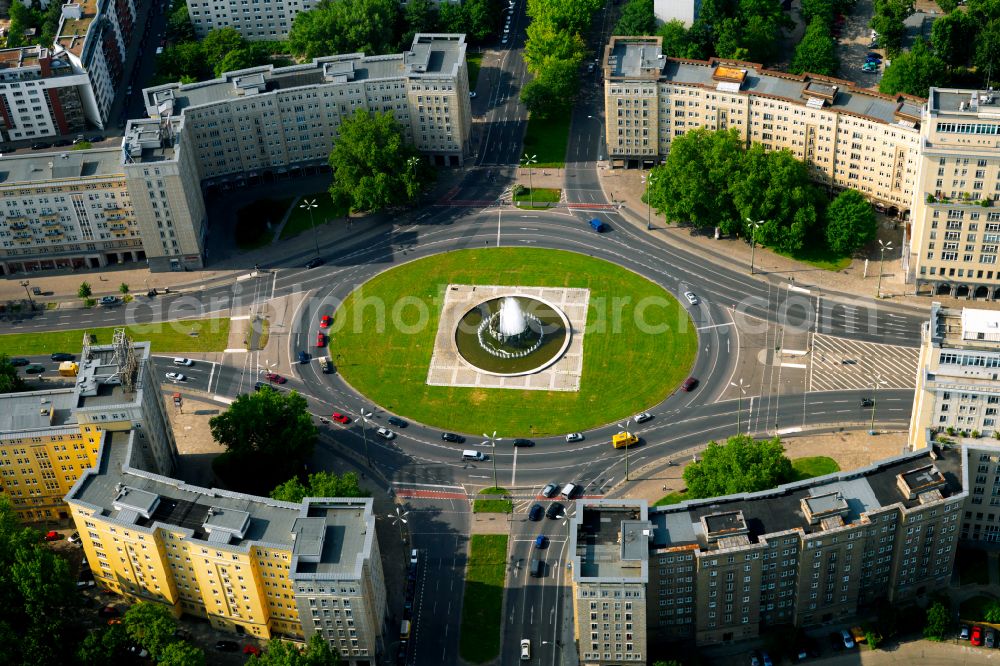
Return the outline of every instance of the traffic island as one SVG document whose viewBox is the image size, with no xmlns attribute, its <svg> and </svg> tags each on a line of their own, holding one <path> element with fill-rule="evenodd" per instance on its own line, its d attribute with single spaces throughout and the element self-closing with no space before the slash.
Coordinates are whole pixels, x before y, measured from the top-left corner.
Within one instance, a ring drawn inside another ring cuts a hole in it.
<svg viewBox="0 0 1000 666">
<path fill-rule="evenodd" d="M 480 497 L 473 500 L 473 513 L 493 513 L 510 514 L 513 510 L 513 502 L 509 497 L 509 492 L 506 488 L 485 488 L 479 491 Z"/>
<path fill-rule="evenodd" d="M 469 663 L 480 664 L 488 662 L 499 656 L 502 621 L 502 609 L 507 557 L 508 536 L 495 534 L 472 534 L 470 544 L 462 611 L 459 651 L 460 657 Z"/>
</svg>

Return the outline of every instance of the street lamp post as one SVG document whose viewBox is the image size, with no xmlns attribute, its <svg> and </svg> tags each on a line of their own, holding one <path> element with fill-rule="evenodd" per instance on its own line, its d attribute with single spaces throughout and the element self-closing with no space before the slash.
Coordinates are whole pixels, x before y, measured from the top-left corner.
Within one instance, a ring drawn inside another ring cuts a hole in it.
<svg viewBox="0 0 1000 666">
<path fill-rule="evenodd" d="M 745 218 L 750 225 L 751 237 L 751 251 L 750 274 L 754 275 L 754 260 L 756 240 L 756 233 L 758 228 L 763 224 L 764 220 L 754 221 L 749 218 Z"/>
<path fill-rule="evenodd" d="M 403 535 L 402 528 L 403 525 L 408 523 L 407 518 L 410 512 L 406 511 L 402 511 L 398 504 L 395 508 L 395 513 L 387 514 L 387 517 L 392 520 L 393 524 L 397 525 L 399 529 L 401 540 L 405 542 Z"/>
<path fill-rule="evenodd" d="M 316 255 L 318 258 L 319 254 L 318 239 L 314 223 L 313 210 L 319 207 L 315 199 L 310 200 L 306 199 L 303 199 L 303 203 L 299 204 L 299 208 L 308 210 L 310 215 L 311 229 L 312 229 Z"/>
<path fill-rule="evenodd" d="M 730 382 L 730 385 L 738 389 L 739 390 L 738 399 L 738 410 L 737 431 L 737 435 L 742 434 L 741 421 L 742 397 L 744 396 L 749 385 L 744 384 L 742 378 L 737 381 L 740 383 Z M 749 429 L 749 422 L 748 424 L 748 431 Z"/>
<path fill-rule="evenodd" d="M 34 302 L 28 288 L 31 283 L 27 280 L 20 281 L 20 286 L 24 287 L 29 301 L 33 310 Z"/>
<path fill-rule="evenodd" d="M 648 175 L 642 175 L 642 181 L 645 185 L 645 194 L 647 201 L 647 230 L 652 230 L 651 221 L 651 204 L 649 198 L 649 185 L 657 180 L 650 169 Z"/>
<path fill-rule="evenodd" d="M 625 479 L 627 483 L 630 479 L 629 464 L 629 443 L 626 437 L 625 448 Z M 619 423 L 618 425 L 624 432 L 628 433 L 628 424 L 630 419 L 626 419 L 623 423 Z M 634 435 L 636 433 L 630 433 Z"/>
<path fill-rule="evenodd" d="M 529 204 L 533 209 L 533 194 L 532 175 L 531 166 L 537 163 L 536 155 L 529 156 L 526 152 L 522 160 L 522 161 L 528 170 L 529 182 Z"/>
<path fill-rule="evenodd" d="M 368 418 L 372 416 L 372 412 L 365 412 L 363 408 L 360 411 L 362 423 L 363 439 L 364 443 L 365 455 L 369 469 L 372 467 L 368 446 L 367 437 L 367 428 Z"/>
<path fill-rule="evenodd" d="M 879 385 L 883 385 L 887 383 L 882 380 L 880 373 L 875 373 L 874 377 L 875 379 L 873 383 L 872 406 L 872 411 L 869 435 L 876 435 L 875 427 L 874 429 L 877 402 L 876 398 Z"/>
<path fill-rule="evenodd" d="M 880 287 L 882 278 L 884 261 L 884 253 L 888 250 L 892 250 L 892 241 L 884 242 L 879 238 L 880 252 L 880 266 L 877 286 L 876 297 L 881 299 Z"/>
<path fill-rule="evenodd" d="M 502 440 L 502 438 L 496 438 L 496 431 L 493 431 L 492 435 L 484 434 L 487 441 L 483 441 L 483 445 L 489 444 L 492 448 L 491 453 L 491 458 L 493 470 L 493 476 L 494 484 L 493 489 L 498 487 L 496 466 L 495 461 L 495 452 L 496 442 Z"/>
</svg>

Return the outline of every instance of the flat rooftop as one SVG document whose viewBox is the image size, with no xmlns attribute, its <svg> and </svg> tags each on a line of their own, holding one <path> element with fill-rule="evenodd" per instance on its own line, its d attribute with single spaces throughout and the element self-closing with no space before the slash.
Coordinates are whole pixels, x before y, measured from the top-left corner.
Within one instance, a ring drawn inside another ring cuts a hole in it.
<svg viewBox="0 0 1000 666">
<path fill-rule="evenodd" d="M 571 544 L 575 546 L 575 556 L 579 558 L 579 568 L 577 575 L 590 578 L 609 578 L 613 579 L 630 578 L 642 579 L 642 562 L 647 561 L 650 524 L 642 519 L 644 512 L 640 506 L 630 506 L 622 500 L 618 505 L 578 503 L 578 516 L 574 522 L 575 536 Z"/>
<path fill-rule="evenodd" d="M 927 328 L 934 342 L 942 347 L 984 351 L 1000 351 L 1000 312 L 996 311 L 971 308 L 944 308 L 937 302 L 933 302 Z"/>
<path fill-rule="evenodd" d="M 363 499 L 353 500 L 344 499 L 335 501 L 323 500 L 309 501 L 306 515 L 298 518 L 292 528 L 294 538 L 292 578 L 330 579 L 340 577 L 352 579 L 358 578 L 363 560 L 371 550 L 371 541 L 374 537 L 374 521 L 371 511 L 371 501 Z"/>
<path fill-rule="evenodd" d="M 0 187 L 33 183 L 38 184 L 55 181 L 114 176 L 124 177 L 124 172 L 121 166 L 121 151 L 117 147 L 74 151 L 63 149 L 59 152 L 47 153 L 17 154 L 3 157 L 0 161 Z"/>
<path fill-rule="evenodd" d="M 995 91 L 986 90 L 986 91 L 962 89 L 931 88 L 929 92 L 928 107 L 931 112 L 962 113 L 967 113 L 974 116 L 979 112 L 994 114 L 1000 113 L 1000 95 Z"/>
<path fill-rule="evenodd" d="M 74 390 L 69 388 L 38 391 L 0 394 L 0 436 L 9 436 L 26 431 L 49 430 L 53 428 L 73 426 L 76 422 L 72 409 L 75 404 Z"/>
</svg>

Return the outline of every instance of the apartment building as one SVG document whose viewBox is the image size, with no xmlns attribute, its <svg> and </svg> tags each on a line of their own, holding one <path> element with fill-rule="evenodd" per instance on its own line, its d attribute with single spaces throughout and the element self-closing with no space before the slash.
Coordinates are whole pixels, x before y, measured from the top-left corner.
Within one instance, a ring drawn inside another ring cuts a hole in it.
<svg viewBox="0 0 1000 666">
<path fill-rule="evenodd" d="M 910 446 L 914 451 L 929 446 L 939 436 L 972 444 L 980 437 L 992 438 L 999 433 L 1000 387 L 1000 312 L 967 308 L 958 309 L 944 308 L 935 301 L 931 306 L 929 321 L 922 326 L 922 341 L 918 360 L 915 397 L 910 426 Z"/>
<path fill-rule="evenodd" d="M 154 119 L 182 117 L 184 130 L 190 137 L 200 180 L 209 184 L 286 170 L 291 166 L 325 165 L 342 120 L 360 109 L 392 113 L 405 130 L 407 138 L 437 166 L 460 166 L 469 152 L 471 120 L 464 34 L 416 34 L 408 52 L 382 56 L 347 54 L 314 59 L 311 63 L 278 68 L 271 65 L 226 73 L 216 80 L 189 84 L 167 84 L 142 91 L 148 115 Z"/>
<path fill-rule="evenodd" d="M 693 639 L 701 645 L 754 638 L 766 627 L 792 624 L 803 627 L 849 620 L 861 607 L 884 598 L 892 604 L 948 586 L 968 495 L 963 479 L 970 455 L 968 450 L 933 451 L 926 449 L 881 461 L 869 467 L 795 483 L 758 493 L 691 501 L 676 506 L 648 508 L 643 500 L 580 500 L 571 524 L 570 545 L 575 628 L 581 664 L 598 665 L 641 663 L 649 658 L 650 647 L 674 640 Z"/>
<path fill-rule="evenodd" d="M 695 61 L 663 57 L 660 37 L 612 37 L 603 56 L 607 155 L 613 166 L 648 167 L 663 161 L 674 138 L 693 128 L 736 129 L 747 144 L 760 143 L 769 149 L 788 149 L 799 159 L 809 162 L 814 179 L 833 187 L 857 189 L 892 214 L 907 214 L 912 204 L 913 189 L 919 167 L 921 99 L 902 95 L 888 96 L 853 87 L 848 81 L 809 75 L 800 76 L 764 69 L 757 64 L 723 60 Z"/>
<path fill-rule="evenodd" d="M 675 20 L 681 21 L 685 27 L 690 28 L 693 23 L 699 16 L 701 5 L 701 0 L 654 0 L 654 15 L 658 24 L 660 24 Z"/>
<path fill-rule="evenodd" d="M 282 40 L 287 39 L 297 13 L 312 10 L 320 0 L 255 0 L 251 3 L 247 0 L 242 0 L 238 3 L 227 0 L 188 0 L 188 14 L 197 36 L 203 39 L 212 29 L 233 28 L 248 40 Z"/>
<path fill-rule="evenodd" d="M 148 468 L 158 474 L 171 475 L 175 468 L 177 452 L 172 433 L 168 427 L 158 380 L 153 377 L 148 343 L 127 344 L 122 334 L 113 345 L 94 347 L 85 344 L 80 359 L 80 370 L 74 387 L 0 395 L 0 490 L 9 496 L 20 519 L 27 523 L 67 519 L 70 511 L 64 498 L 85 472 L 97 464 L 101 442 L 112 433 L 135 430 L 137 444 L 144 453 Z"/>
<path fill-rule="evenodd" d="M 42 155 L 34 154 L 11 155 L 0 159 L 0 275 L 60 268 L 95 268 L 128 261 L 138 261 L 146 258 L 141 229 L 136 216 L 125 175 L 120 165 L 121 152 L 118 148 L 78 151 L 66 151 Z"/>
<path fill-rule="evenodd" d="M 931 88 L 925 106 L 925 117 L 921 127 L 921 160 L 914 190 L 912 245 L 910 262 L 916 286 L 932 293 L 958 297 L 994 300 L 1000 297 L 1000 269 L 997 265 L 997 256 L 1000 245 L 1000 209 L 994 208 L 1000 200 L 1000 152 L 997 141 L 1000 130 L 1000 95 L 991 90 L 984 91 Z"/>
</svg>

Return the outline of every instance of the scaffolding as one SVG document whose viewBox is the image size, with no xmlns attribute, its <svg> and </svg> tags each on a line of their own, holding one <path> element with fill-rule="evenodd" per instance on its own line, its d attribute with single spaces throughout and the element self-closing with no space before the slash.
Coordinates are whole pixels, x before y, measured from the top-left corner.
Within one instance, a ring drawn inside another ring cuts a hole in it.
<svg viewBox="0 0 1000 666">
<path fill-rule="evenodd" d="M 135 392 L 138 374 L 138 362 L 136 358 L 133 342 L 128 336 L 125 328 L 115 328 L 112 346 L 114 354 L 113 362 L 116 367 L 115 375 L 120 381 L 126 392 L 131 393 Z"/>
</svg>

